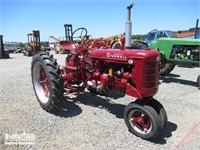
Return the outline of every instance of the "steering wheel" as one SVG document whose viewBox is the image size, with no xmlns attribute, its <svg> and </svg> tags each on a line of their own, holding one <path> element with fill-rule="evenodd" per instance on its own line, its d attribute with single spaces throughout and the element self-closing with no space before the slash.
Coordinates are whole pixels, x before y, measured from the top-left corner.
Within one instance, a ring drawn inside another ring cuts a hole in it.
<svg viewBox="0 0 200 150">
<path fill-rule="evenodd" d="M 85 42 L 87 38 L 87 29 L 82 27 L 81 27 L 77 29 L 72 33 L 73 40 L 76 41 L 81 42 L 81 41 Z M 79 38 L 79 40 L 74 40 L 75 38 Z M 78 33 L 80 32 L 80 34 L 78 37 Z"/>
</svg>

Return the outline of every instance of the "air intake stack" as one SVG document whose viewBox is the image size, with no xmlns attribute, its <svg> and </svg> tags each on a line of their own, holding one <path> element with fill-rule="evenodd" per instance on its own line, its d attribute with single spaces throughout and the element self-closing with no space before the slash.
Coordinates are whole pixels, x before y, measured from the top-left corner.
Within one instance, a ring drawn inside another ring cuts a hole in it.
<svg viewBox="0 0 200 150">
<path fill-rule="evenodd" d="M 131 3 L 127 8 L 128 12 L 127 23 L 126 21 L 125 28 L 125 46 L 126 48 L 130 48 L 131 46 L 132 33 L 132 29 L 131 14 L 131 9 L 134 5 L 134 3 Z"/>
</svg>

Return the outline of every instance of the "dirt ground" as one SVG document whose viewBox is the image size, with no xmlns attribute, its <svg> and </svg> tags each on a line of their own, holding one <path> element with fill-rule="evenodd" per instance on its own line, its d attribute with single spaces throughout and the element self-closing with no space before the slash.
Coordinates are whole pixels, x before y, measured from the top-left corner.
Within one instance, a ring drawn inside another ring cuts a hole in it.
<svg viewBox="0 0 200 150">
<path fill-rule="evenodd" d="M 157 139 L 151 142 L 140 139 L 129 132 L 124 122 L 123 116 L 123 112 L 126 105 L 135 99 L 131 97 L 116 93 L 111 93 L 106 96 L 97 96 L 86 91 L 85 93 L 67 95 L 62 110 L 55 114 L 48 113 L 42 109 L 36 99 L 31 82 L 31 73 L 30 69 L 31 61 L 31 57 L 27 57 L 20 54 L 11 54 L 11 59 L 0 59 L 0 145 L 0 149 L 12 150 L 17 149 L 48 149 L 90 150 L 116 150 L 133 149 L 137 150 L 141 149 L 162 150 L 195 150 L 200 149 L 200 91 L 196 85 L 196 80 L 200 72 L 200 68 L 191 68 L 176 66 L 169 76 L 160 78 L 160 84 L 159 91 L 154 97 L 160 101 L 165 108 L 168 116 L 167 126 Z M 35 137 L 34 144 L 26 144 L 20 145 L 10 144 L 6 144 L 6 136 L 15 134 L 19 135 L 23 133 L 29 134 Z M 59 54 L 53 54 L 60 64 L 64 64 L 65 55 Z"/>
</svg>

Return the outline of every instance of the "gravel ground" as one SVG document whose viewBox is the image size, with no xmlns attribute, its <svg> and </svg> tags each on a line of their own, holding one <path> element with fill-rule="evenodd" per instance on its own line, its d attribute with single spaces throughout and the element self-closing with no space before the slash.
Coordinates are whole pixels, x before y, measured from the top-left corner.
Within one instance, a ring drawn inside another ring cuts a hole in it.
<svg viewBox="0 0 200 150">
<path fill-rule="evenodd" d="M 131 97 L 122 95 L 117 93 L 111 93 L 106 96 L 97 96 L 87 92 L 78 95 L 74 94 L 67 95 L 62 110 L 55 114 L 48 113 L 42 109 L 37 101 L 32 87 L 30 69 L 31 57 L 26 57 L 21 54 L 11 54 L 11 59 L 7 59 L 0 60 L 0 145 L 0 149 L 12 150 L 13 149 L 31 149 L 35 150 L 39 149 L 58 150 L 56 149 L 83 150 L 114 150 L 118 149 L 123 150 L 133 149 L 170 150 L 180 149 L 185 150 L 195 150 L 200 149 L 200 91 L 196 86 L 196 81 L 197 77 L 200 72 L 200 68 L 192 68 L 176 67 L 168 77 L 162 77 L 160 80 L 160 89 L 155 98 L 161 102 L 167 111 L 168 117 L 168 122 L 166 128 L 157 139 L 151 142 L 143 140 L 135 136 L 128 131 L 123 119 L 123 112 L 126 105 L 135 99 Z M 35 136 L 35 144 L 29 145 L 5 145 L 6 134 L 15 134 L 19 135 L 25 132 Z M 60 54 L 53 54 L 60 64 L 64 64 L 65 56 Z"/>
</svg>

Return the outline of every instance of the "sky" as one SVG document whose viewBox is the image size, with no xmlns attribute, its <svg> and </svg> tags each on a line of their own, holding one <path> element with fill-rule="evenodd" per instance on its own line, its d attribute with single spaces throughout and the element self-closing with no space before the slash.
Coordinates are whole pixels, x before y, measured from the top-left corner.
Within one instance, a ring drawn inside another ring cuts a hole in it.
<svg viewBox="0 0 200 150">
<path fill-rule="evenodd" d="M 187 30 L 192 27 L 196 27 L 196 20 L 200 18 L 200 0 L 131 0 L 60 0 L 0 0 L 0 34 L 3 35 L 4 42 L 27 42 L 27 34 L 32 32 L 32 30 L 40 30 L 41 41 L 49 41 L 49 36 L 53 35 L 58 38 L 65 36 L 64 24 L 72 24 L 74 30 L 80 27 L 83 27 L 87 29 L 89 35 L 92 35 L 92 38 L 107 37 L 125 32 L 125 23 L 127 20 L 127 6 L 134 1 L 134 6 L 131 11 L 132 29 L 132 34 L 146 34 L 153 29 L 178 31 L 179 30 Z"/>
</svg>

